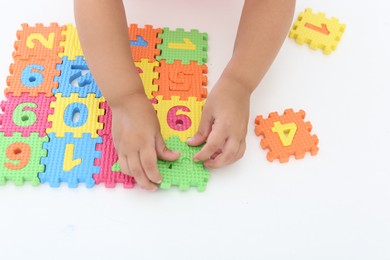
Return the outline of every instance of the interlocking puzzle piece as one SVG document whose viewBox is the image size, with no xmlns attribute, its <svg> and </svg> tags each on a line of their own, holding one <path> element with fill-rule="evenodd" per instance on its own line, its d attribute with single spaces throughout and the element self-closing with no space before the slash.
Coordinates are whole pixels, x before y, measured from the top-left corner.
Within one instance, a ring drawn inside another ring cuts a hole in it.
<svg viewBox="0 0 390 260">
<path fill-rule="evenodd" d="M 181 61 L 177 60 L 172 64 L 167 64 L 164 59 L 160 63 L 160 67 L 156 68 L 156 70 L 159 74 L 159 78 L 155 82 L 158 86 L 158 91 L 152 93 L 155 96 L 161 95 L 165 99 L 170 99 L 171 96 L 179 96 L 181 100 L 186 100 L 190 97 L 195 97 L 201 101 L 207 97 L 207 89 L 203 87 L 207 85 L 207 76 L 203 75 L 208 69 L 206 65 L 198 65 L 196 62 L 192 61 L 188 64 L 182 64 Z"/>
<path fill-rule="evenodd" d="M 137 69 L 141 78 L 145 91 L 146 94 L 149 99 L 153 98 L 152 92 L 158 91 L 158 87 L 154 82 L 154 80 L 158 79 L 159 73 L 154 70 L 159 66 L 159 62 L 155 61 L 153 62 L 149 62 L 148 59 L 141 59 L 141 62 L 134 62 L 137 67 Z"/>
<path fill-rule="evenodd" d="M 306 8 L 305 11 L 300 13 L 297 20 L 294 24 L 290 32 L 289 37 L 294 38 L 297 43 L 302 44 L 307 43 L 311 49 L 316 50 L 320 47 L 322 49 L 324 54 L 329 54 L 335 50 L 345 30 L 346 25 L 339 23 L 338 18 L 332 18 L 330 19 L 326 18 L 324 13 L 314 14 L 310 8 Z"/>
<path fill-rule="evenodd" d="M 197 187 L 198 191 L 204 191 L 206 187 L 210 175 L 209 171 L 204 168 L 203 164 L 199 162 L 197 163 L 192 160 L 192 158 L 201 148 L 200 146 L 196 147 L 192 147 L 183 142 L 181 142 L 179 138 L 175 136 L 166 141 L 167 148 L 174 150 L 179 151 L 181 155 L 180 158 L 175 161 L 171 162 L 166 161 L 158 160 L 158 166 L 160 173 L 163 177 L 159 188 L 168 189 L 172 186 L 179 186 L 179 189 L 184 191 L 189 189 L 191 187 Z"/>
<path fill-rule="evenodd" d="M 76 27 L 75 27 L 71 24 L 66 24 L 66 29 L 62 31 L 62 35 L 66 36 L 65 37 L 65 41 L 63 41 L 59 44 L 64 48 L 62 53 L 61 51 L 58 56 L 62 58 L 67 56 L 68 60 L 74 60 L 79 56 L 84 56 L 83 53 L 79 39 Z"/>
<path fill-rule="evenodd" d="M 203 65 L 207 61 L 208 37 L 207 33 L 201 33 L 197 30 L 192 30 L 189 32 L 183 31 L 185 29 L 179 28 L 172 32 L 169 28 L 164 28 L 163 33 L 159 34 L 159 37 L 162 38 L 162 43 L 157 46 L 161 49 L 161 55 L 156 57 L 158 61 L 165 60 L 169 64 L 173 64 L 175 60 L 181 60 L 183 64 L 188 64 L 192 61 L 197 61 L 199 65 Z"/>
<path fill-rule="evenodd" d="M 51 127 L 51 123 L 47 121 L 48 119 L 48 115 L 53 113 L 53 109 L 50 107 L 50 103 L 54 101 L 54 97 L 47 98 L 42 94 L 40 94 L 36 97 L 30 97 L 27 93 L 23 93 L 20 97 L 15 97 L 10 94 L 7 95 L 7 101 L 0 102 L 0 107 L 3 112 L 0 116 L 0 132 L 4 132 L 4 136 L 12 136 L 14 132 L 21 132 L 24 137 L 28 136 L 34 132 L 38 133 L 40 137 L 46 136 L 46 128 Z"/>
<path fill-rule="evenodd" d="M 15 51 L 12 56 L 16 59 L 28 59 L 33 56 L 39 59 L 43 59 L 47 60 L 52 58 L 57 59 L 59 52 L 63 52 L 63 48 L 60 44 L 60 42 L 65 40 L 65 36 L 61 32 L 67 28 L 64 26 L 60 26 L 56 23 L 51 23 L 50 26 L 46 27 L 41 24 L 36 24 L 35 27 L 31 27 L 27 24 L 22 24 L 22 30 L 17 30 L 17 39 L 19 40 L 14 43 Z"/>
<path fill-rule="evenodd" d="M 16 59 L 14 64 L 10 64 L 9 71 L 11 75 L 7 77 L 7 82 L 8 88 L 5 89 L 5 94 L 12 93 L 13 96 L 20 96 L 24 93 L 27 93 L 31 96 L 36 96 L 41 93 L 43 93 L 48 97 L 53 96 L 52 89 L 58 88 L 58 83 L 54 81 L 55 77 L 60 75 L 60 71 L 55 68 L 57 64 L 61 63 L 61 59 L 57 58 L 43 60 L 39 57 L 31 57 L 27 60 Z"/>
<path fill-rule="evenodd" d="M 295 155 L 296 160 L 304 157 L 306 152 L 310 152 L 313 156 L 317 154 L 319 148 L 317 147 L 318 139 L 316 135 L 311 135 L 312 126 L 310 122 L 305 122 L 304 120 L 306 113 L 302 110 L 296 113 L 291 109 L 286 109 L 283 115 L 279 116 L 277 112 L 270 113 L 268 118 L 266 120 L 261 116 L 257 116 L 255 121 L 256 125 L 255 129 L 256 135 L 263 136 L 261 143 L 261 147 L 264 149 L 270 149 L 267 155 L 267 159 L 272 162 L 274 159 L 278 159 L 282 163 L 289 161 L 289 156 Z"/>
<path fill-rule="evenodd" d="M 56 68 L 61 71 L 61 75 L 55 78 L 58 83 L 58 87 L 52 90 L 53 94 L 62 93 L 62 97 L 69 97 L 73 93 L 78 93 L 79 98 L 85 98 L 89 94 L 93 93 L 98 98 L 102 96 L 101 92 L 98 87 L 94 79 L 84 58 L 85 57 L 78 57 L 74 60 L 68 60 L 68 57 L 62 57 L 62 64 L 58 64 Z"/>
<path fill-rule="evenodd" d="M 180 97 L 176 96 L 172 96 L 170 100 L 164 100 L 162 96 L 157 96 L 155 105 L 153 103 L 155 110 L 156 108 L 158 118 L 160 123 L 161 131 L 164 140 L 167 140 L 173 136 L 179 136 L 180 140 L 184 142 L 189 138 L 193 136 L 197 131 L 200 121 L 203 106 L 206 101 L 199 101 L 194 97 L 189 97 L 188 100 L 180 100 Z"/>
<path fill-rule="evenodd" d="M 137 62 L 141 61 L 143 59 L 147 59 L 153 62 L 156 60 L 156 56 L 160 54 L 160 50 L 157 48 L 157 44 L 161 44 L 161 39 L 157 36 L 162 32 L 162 28 L 153 29 L 152 25 L 147 25 L 143 28 L 138 28 L 137 24 L 131 24 L 129 28 L 129 36 L 132 53 L 133 60 Z"/>
<path fill-rule="evenodd" d="M 84 133 L 81 138 L 74 138 L 73 133 L 65 133 L 63 138 L 56 137 L 55 133 L 50 133 L 49 136 L 50 141 L 42 146 L 48 151 L 47 157 L 42 158 L 41 161 L 45 166 L 45 171 L 39 174 L 39 178 L 42 183 L 48 182 L 51 187 L 59 187 L 61 182 L 66 182 L 70 188 L 76 188 L 79 183 L 85 183 L 86 187 L 90 188 L 94 186 L 95 182 L 93 178 L 93 174 L 98 174 L 100 170 L 99 166 L 94 165 L 95 158 L 101 158 L 101 151 L 96 151 L 96 145 L 102 143 L 101 137 L 95 138 L 91 138 L 91 134 Z"/>
<path fill-rule="evenodd" d="M 4 133 L 0 132 L 0 185 L 4 185 L 7 181 L 11 181 L 16 185 L 23 185 L 24 181 L 29 181 L 34 186 L 41 184 L 37 174 L 44 171 L 44 165 L 41 164 L 40 160 L 47 155 L 47 151 L 43 147 L 43 143 L 48 142 L 48 136 L 40 137 L 39 138 L 38 133 L 31 133 L 29 137 L 23 137 L 21 133 L 15 133 L 10 137 L 4 136 Z"/>
<path fill-rule="evenodd" d="M 102 152 L 101 158 L 95 159 L 95 165 L 100 166 L 100 174 L 94 174 L 93 177 L 96 183 L 97 184 L 104 183 L 106 188 L 114 188 L 117 183 L 122 183 L 124 188 L 133 188 L 136 182 L 134 178 L 121 172 L 118 166 L 118 156 L 114 147 L 112 137 L 109 135 L 102 136 L 103 143 L 97 145 L 97 150 Z"/>
<path fill-rule="evenodd" d="M 99 122 L 103 124 L 103 128 L 98 130 L 98 135 L 100 136 L 107 135 L 111 135 L 112 131 L 112 113 L 111 109 L 108 104 L 109 103 L 105 101 L 100 103 L 100 107 L 99 108 L 104 110 L 104 114 L 101 116 L 99 116 Z"/>
<path fill-rule="evenodd" d="M 98 137 L 97 131 L 103 128 L 103 124 L 97 119 L 104 114 L 104 110 L 99 108 L 99 104 L 104 101 L 104 97 L 96 98 L 95 94 L 88 94 L 86 98 L 78 98 L 77 93 L 73 93 L 68 97 L 62 97 L 60 92 L 55 95 L 57 101 L 51 103 L 50 107 L 54 109 L 54 113 L 48 116 L 48 121 L 52 123 L 52 127 L 47 129 L 47 134 L 55 132 L 57 137 L 63 137 L 68 132 L 73 133 L 75 138 L 80 138 L 87 133 L 91 134 L 92 139 Z"/>
</svg>

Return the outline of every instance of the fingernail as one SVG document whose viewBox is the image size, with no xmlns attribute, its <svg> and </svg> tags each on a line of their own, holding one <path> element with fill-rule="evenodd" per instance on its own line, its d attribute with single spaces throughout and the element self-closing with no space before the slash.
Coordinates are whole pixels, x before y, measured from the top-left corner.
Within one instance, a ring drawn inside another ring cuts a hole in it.
<svg viewBox="0 0 390 260">
<path fill-rule="evenodd" d="M 199 162 L 200 160 L 196 158 L 193 158 L 194 163 L 195 162 Z"/>
<path fill-rule="evenodd" d="M 195 139 L 192 137 L 190 138 L 189 139 L 188 137 L 187 142 L 191 142 Z"/>
</svg>

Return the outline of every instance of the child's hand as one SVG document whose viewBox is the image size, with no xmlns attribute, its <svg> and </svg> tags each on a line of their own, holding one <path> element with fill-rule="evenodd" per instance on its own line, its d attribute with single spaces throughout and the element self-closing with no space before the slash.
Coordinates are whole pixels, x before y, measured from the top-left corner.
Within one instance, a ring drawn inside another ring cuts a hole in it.
<svg viewBox="0 0 390 260">
<path fill-rule="evenodd" d="M 236 161 L 242 157 L 246 148 L 245 137 L 246 139 L 249 111 L 250 93 L 246 87 L 236 80 L 221 77 L 211 92 L 204 106 L 201 120 L 198 131 L 194 136 L 187 141 L 189 145 L 196 146 L 206 142 L 205 146 L 193 157 L 194 161 L 203 161 L 206 168 L 218 168 Z"/>
<path fill-rule="evenodd" d="M 156 183 L 160 183 L 162 179 L 157 167 L 157 158 L 170 161 L 177 159 L 180 153 L 167 149 L 161 135 L 159 124 L 155 111 L 144 93 L 137 93 L 130 96 L 124 97 L 118 102 L 111 106 L 112 110 L 112 132 L 114 144 L 118 154 L 120 167 L 122 172 L 134 177 L 138 184 L 143 188 L 149 190 L 157 190 Z"/>
</svg>

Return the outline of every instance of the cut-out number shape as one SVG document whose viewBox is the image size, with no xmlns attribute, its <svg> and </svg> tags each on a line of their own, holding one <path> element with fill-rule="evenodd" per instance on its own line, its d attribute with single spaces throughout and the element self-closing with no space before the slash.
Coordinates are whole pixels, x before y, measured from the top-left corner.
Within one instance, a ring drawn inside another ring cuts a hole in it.
<svg viewBox="0 0 390 260">
<path fill-rule="evenodd" d="M 8 146 L 6 150 L 6 155 L 9 160 L 13 161 L 17 161 L 17 163 L 9 162 L 5 162 L 4 165 L 7 169 L 14 170 L 18 170 L 22 169 L 27 166 L 30 160 L 31 153 L 31 149 L 29 145 L 25 143 L 21 142 L 17 142 Z"/>
<path fill-rule="evenodd" d="M 274 122 L 274 125 L 272 129 L 272 132 L 277 133 L 279 136 L 279 138 L 284 146 L 289 146 L 291 145 L 294 138 L 295 134 L 297 130 L 297 125 L 294 123 L 281 124 L 278 120 L 277 122 Z"/>
<path fill-rule="evenodd" d="M 196 45 L 192 43 L 190 39 L 188 38 L 184 38 L 183 41 L 183 43 L 174 43 L 172 42 L 168 43 L 168 48 L 173 49 L 190 50 L 196 50 Z"/>
<path fill-rule="evenodd" d="M 37 120 L 37 115 L 34 111 L 28 110 L 24 110 L 27 108 L 37 108 L 37 104 L 30 102 L 24 102 L 26 103 L 21 103 L 17 105 L 13 112 L 12 117 L 13 123 L 18 126 L 25 127 L 27 127 L 33 125 Z"/>
<path fill-rule="evenodd" d="M 330 33 L 328 29 L 327 30 L 327 25 L 323 23 L 322 22 L 321 27 L 319 27 L 313 24 L 309 23 L 305 23 L 305 27 L 320 33 L 322 34 L 329 35 Z"/>
<path fill-rule="evenodd" d="M 72 169 L 78 165 L 80 165 L 82 161 L 81 158 L 78 158 L 74 159 L 74 144 L 66 144 L 64 159 L 63 166 L 63 171 L 71 171 Z"/>
<path fill-rule="evenodd" d="M 47 38 L 45 38 L 42 34 L 38 33 L 33 33 L 28 36 L 26 42 L 26 46 L 31 49 L 35 48 L 35 44 L 34 40 L 36 40 L 41 43 L 44 47 L 48 49 L 52 49 L 54 45 L 55 33 L 51 32 L 53 33 L 49 33 Z"/>
<path fill-rule="evenodd" d="M 87 65 L 73 65 L 72 64 L 71 69 L 76 71 L 70 76 L 69 80 L 69 84 L 73 86 L 74 87 L 83 87 L 87 86 L 91 84 L 93 79 L 92 78 L 92 74 L 91 74 Z"/>
<path fill-rule="evenodd" d="M 131 40 L 130 42 L 130 46 L 146 47 L 148 46 L 148 42 L 144 40 L 142 36 L 138 35 L 136 36 L 137 40 Z"/>
<path fill-rule="evenodd" d="M 70 104 L 65 108 L 64 115 L 64 121 L 67 126 L 76 128 L 78 127 L 82 127 L 87 122 L 89 113 L 87 105 L 77 102 L 75 102 Z"/>
<path fill-rule="evenodd" d="M 172 84 L 169 85 L 169 89 L 175 91 L 189 91 L 191 88 L 191 78 L 192 80 L 194 74 L 190 73 L 186 73 L 182 71 L 178 72 L 169 72 L 168 76 L 170 81 L 174 84 Z"/>
<path fill-rule="evenodd" d="M 27 87 L 36 87 L 42 84 L 44 80 L 44 76 L 43 75 L 40 71 L 44 71 L 46 69 L 42 66 L 37 64 L 31 64 L 33 65 L 26 66 L 23 70 L 21 76 L 21 83 Z"/>
<path fill-rule="evenodd" d="M 180 111 L 187 112 L 191 112 L 191 111 L 188 107 L 182 106 L 175 106 L 170 109 L 167 114 L 167 122 L 169 126 L 169 127 L 177 131 L 185 131 L 191 127 L 192 123 L 191 119 L 187 115 L 181 114 L 178 115 L 177 112 Z"/>
<path fill-rule="evenodd" d="M 111 170 L 113 172 L 121 172 L 120 165 L 119 166 L 119 161 L 116 162 L 112 165 Z"/>
</svg>

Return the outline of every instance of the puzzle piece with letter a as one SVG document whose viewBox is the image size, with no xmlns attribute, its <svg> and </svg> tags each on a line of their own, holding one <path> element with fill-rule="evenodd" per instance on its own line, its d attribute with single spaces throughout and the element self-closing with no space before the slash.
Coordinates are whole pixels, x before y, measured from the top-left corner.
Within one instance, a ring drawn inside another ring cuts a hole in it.
<svg viewBox="0 0 390 260">
<path fill-rule="evenodd" d="M 300 13 L 297 20 L 294 24 L 289 34 L 289 37 L 295 39 L 296 43 L 302 44 L 307 43 L 311 49 L 316 50 L 319 48 L 323 50 L 323 53 L 328 55 L 332 53 L 336 48 L 345 30 L 346 24 L 341 24 L 337 18 L 326 18 L 324 13 L 314 14 L 310 8 L 306 8 L 305 11 Z"/>
<path fill-rule="evenodd" d="M 279 159 L 281 163 L 287 162 L 290 156 L 295 155 L 296 160 L 304 157 L 306 152 L 310 152 L 313 156 L 317 154 L 318 150 L 318 140 L 317 136 L 311 134 L 312 126 L 310 122 L 305 122 L 304 120 L 306 113 L 302 110 L 295 112 L 291 109 L 285 110 L 283 115 L 279 116 L 277 112 L 270 113 L 268 118 L 266 120 L 261 116 L 257 116 L 255 122 L 256 125 L 255 130 L 256 135 L 264 137 L 261 141 L 261 147 L 264 149 L 270 149 L 267 155 L 267 159 L 271 162 L 275 159 Z"/>
</svg>

